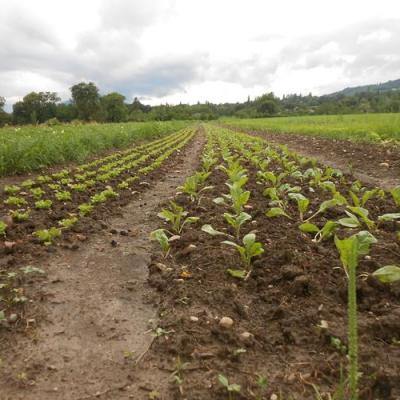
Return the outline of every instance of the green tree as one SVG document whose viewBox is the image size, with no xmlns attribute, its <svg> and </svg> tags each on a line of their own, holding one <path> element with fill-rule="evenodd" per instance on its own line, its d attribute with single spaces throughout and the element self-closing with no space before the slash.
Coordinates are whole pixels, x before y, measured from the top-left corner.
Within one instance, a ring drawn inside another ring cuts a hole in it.
<svg viewBox="0 0 400 400">
<path fill-rule="evenodd" d="M 100 99 L 99 90 L 93 82 L 85 83 L 87 82 L 81 82 L 71 87 L 71 91 L 73 102 L 76 105 L 78 113 L 78 117 L 86 121 L 95 120 L 101 119 L 101 114 Z"/>
<path fill-rule="evenodd" d="M 21 124 L 30 123 L 34 124 L 38 123 L 42 123 L 56 116 L 57 103 L 60 99 L 55 92 L 32 92 L 23 97 L 23 101 L 16 102 L 13 106 L 13 117 L 15 122 Z"/>
<path fill-rule="evenodd" d="M 6 102 L 4 97 L 0 96 L 0 127 L 5 125 L 5 124 L 10 122 L 10 115 L 6 112 L 4 111 L 4 107 Z"/>
<path fill-rule="evenodd" d="M 128 112 L 127 106 L 124 102 L 125 100 L 125 96 L 115 92 L 106 95 L 101 98 L 101 103 L 103 111 L 105 116 L 105 120 L 109 122 L 119 122 L 126 121 Z"/>
</svg>

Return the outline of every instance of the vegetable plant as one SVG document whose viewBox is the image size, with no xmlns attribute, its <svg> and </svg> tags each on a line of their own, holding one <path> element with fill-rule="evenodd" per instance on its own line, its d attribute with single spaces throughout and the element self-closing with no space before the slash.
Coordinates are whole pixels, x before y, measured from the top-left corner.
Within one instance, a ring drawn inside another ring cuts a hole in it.
<svg viewBox="0 0 400 400">
<path fill-rule="evenodd" d="M 224 213 L 223 215 L 225 219 L 232 227 L 234 229 L 236 238 L 239 239 L 241 226 L 247 221 L 251 220 L 252 218 L 250 214 L 243 212 L 238 213 L 240 214 L 235 215 L 228 213 Z"/>
<path fill-rule="evenodd" d="M 52 205 L 52 201 L 48 199 L 49 200 L 39 200 L 35 202 L 35 208 L 40 209 L 50 209 Z"/>
<path fill-rule="evenodd" d="M 60 191 L 55 194 L 55 197 L 60 201 L 70 201 L 72 200 L 71 193 L 67 191 Z"/>
<path fill-rule="evenodd" d="M 13 220 L 17 221 L 19 222 L 28 220 L 30 215 L 30 211 L 29 210 L 25 211 L 15 210 L 16 211 L 12 211 L 11 213 Z"/>
<path fill-rule="evenodd" d="M 184 211 L 183 207 L 179 206 L 179 205 L 172 201 L 170 203 L 170 209 L 164 209 L 157 215 L 163 219 L 170 224 L 172 232 L 176 234 L 180 234 L 183 228 L 186 224 L 195 223 L 200 219 L 197 217 L 187 217 L 188 213 L 187 211 Z"/>
<path fill-rule="evenodd" d="M 70 228 L 78 222 L 79 218 L 77 217 L 72 217 L 70 218 L 66 218 L 59 221 L 59 225 L 65 228 Z"/>
<path fill-rule="evenodd" d="M 31 188 L 30 191 L 35 199 L 38 200 L 42 198 L 42 197 L 46 192 L 40 188 Z"/>
<path fill-rule="evenodd" d="M 169 254 L 170 246 L 168 237 L 166 234 L 164 229 L 158 229 L 150 233 L 150 238 L 158 242 L 163 252 L 165 257 Z"/>
<path fill-rule="evenodd" d="M 19 192 L 20 191 L 20 187 L 16 185 L 5 185 L 4 188 L 4 192 L 7 194 L 15 194 Z"/>
<path fill-rule="evenodd" d="M 218 375 L 218 380 L 219 382 L 225 389 L 227 391 L 229 400 L 232 400 L 232 393 L 240 393 L 241 389 L 241 386 L 238 384 L 233 383 L 229 383 L 228 378 L 225 376 L 221 374 Z"/>
<path fill-rule="evenodd" d="M 27 203 L 27 201 L 23 198 L 22 197 L 10 196 L 4 202 L 5 204 L 10 205 L 20 206 L 28 204 Z"/>
<path fill-rule="evenodd" d="M 335 244 L 339 252 L 342 264 L 348 278 L 348 327 L 349 359 L 350 365 L 349 372 L 350 400 L 358 400 L 358 378 L 359 374 L 358 367 L 358 350 L 357 305 L 356 284 L 357 270 L 359 257 L 363 255 L 367 255 L 369 251 L 370 245 L 377 242 L 374 236 L 367 231 L 362 231 L 344 239 L 340 239 L 335 235 Z"/>
<path fill-rule="evenodd" d="M 93 205 L 86 203 L 84 203 L 78 206 L 79 212 L 81 216 L 86 216 L 91 213 L 91 212 L 93 209 Z"/>
<path fill-rule="evenodd" d="M 1 236 L 5 236 L 6 234 L 7 227 L 8 227 L 6 223 L 0 220 L 0 234 Z"/>
<path fill-rule="evenodd" d="M 49 228 L 51 229 L 46 229 L 35 231 L 32 235 L 38 238 L 38 239 L 46 245 L 50 245 L 53 241 L 56 238 L 61 236 L 61 230 L 57 228 L 53 227 Z"/>
<path fill-rule="evenodd" d="M 224 241 L 221 243 L 235 247 L 239 253 L 245 271 L 241 271 L 242 276 L 240 277 L 245 277 L 247 279 L 250 274 L 251 270 L 251 263 L 253 258 L 257 256 L 263 254 L 264 250 L 261 243 L 256 241 L 256 236 L 253 232 L 245 235 L 242 240 L 243 246 L 237 244 L 231 241 Z M 232 275 L 239 271 L 233 269 L 228 272 Z M 229 272 L 232 271 L 233 273 Z"/>
</svg>

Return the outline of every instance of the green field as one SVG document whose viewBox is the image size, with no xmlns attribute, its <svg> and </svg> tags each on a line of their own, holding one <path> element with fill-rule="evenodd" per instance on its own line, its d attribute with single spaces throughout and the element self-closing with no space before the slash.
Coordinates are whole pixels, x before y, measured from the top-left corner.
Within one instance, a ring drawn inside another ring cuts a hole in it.
<svg viewBox="0 0 400 400">
<path fill-rule="evenodd" d="M 223 122 L 229 125 L 245 129 L 260 130 L 276 133 L 295 133 L 358 141 L 362 141 L 373 142 L 391 140 L 400 140 L 400 113 L 395 113 L 391 114 L 373 114 L 339 115 L 304 116 L 292 117 L 280 117 L 256 119 L 222 119 Z"/>
<path fill-rule="evenodd" d="M 179 129 L 189 124 L 184 121 L 156 122 L 133 123 L 95 124 L 76 125 L 36 126 L 10 127 L 0 129 L 0 176 L 22 173 L 36 170 L 44 167 L 71 161 L 82 162 L 90 156 L 108 149 L 116 149 L 123 148 L 135 142 L 150 140 Z"/>
</svg>

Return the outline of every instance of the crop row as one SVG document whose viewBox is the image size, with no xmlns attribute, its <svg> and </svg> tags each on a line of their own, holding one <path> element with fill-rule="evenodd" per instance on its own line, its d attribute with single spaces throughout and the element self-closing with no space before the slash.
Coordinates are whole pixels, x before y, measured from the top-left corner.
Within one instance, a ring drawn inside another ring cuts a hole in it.
<svg viewBox="0 0 400 400">
<path fill-rule="evenodd" d="M 119 197 L 119 193 L 131 190 L 132 184 L 161 165 L 168 157 L 186 144 L 193 136 L 195 130 L 186 128 L 178 132 L 149 143 L 99 159 L 95 161 L 70 170 L 66 169 L 50 175 L 41 175 L 33 179 L 26 180 L 19 185 L 6 185 L 0 198 L 1 203 L 0 210 L 3 215 L 8 215 L 4 222 L 0 222 L 0 233 L 8 240 L 25 239 L 33 236 L 42 243 L 49 244 L 65 230 L 77 224 L 81 218 L 89 216 L 97 206 Z"/>
<path fill-rule="evenodd" d="M 352 400 L 358 398 L 359 369 L 358 364 L 357 303 L 356 292 L 360 259 L 369 259 L 378 250 L 374 271 L 362 271 L 363 279 L 374 279 L 383 283 L 394 284 L 400 280 L 400 268 L 396 263 L 396 254 L 380 256 L 392 244 L 396 246 L 399 236 L 398 221 L 400 217 L 400 187 L 387 192 L 379 188 L 367 188 L 358 181 L 334 168 L 321 166 L 314 160 L 300 156 L 283 146 L 277 147 L 269 145 L 262 139 L 212 126 L 207 126 L 208 143 L 203 155 L 200 169 L 179 188 L 176 200 L 158 214 L 167 224 L 152 233 L 152 238 L 160 244 L 165 262 L 172 256 L 171 263 L 180 264 L 176 259 L 182 251 L 178 242 L 185 241 L 187 231 L 190 237 L 199 237 L 199 241 L 192 244 L 206 254 L 219 249 L 228 279 L 240 280 L 244 285 L 252 285 L 253 274 L 255 261 L 266 258 L 270 243 L 289 235 L 297 238 L 299 247 L 302 242 L 329 250 L 336 249 L 348 287 L 348 334 L 346 347 L 337 337 L 331 340 L 348 354 L 348 378 L 346 392 Z M 195 272 L 187 265 L 184 270 L 175 271 L 174 278 L 190 277 Z M 196 268 L 203 271 L 210 264 L 196 259 Z M 223 374 L 218 381 L 229 391 L 231 387 Z M 226 253 L 230 247 L 236 254 L 227 265 Z M 209 293 L 209 285 L 205 281 L 205 290 Z M 327 329 L 323 321 L 320 329 Z M 240 392 L 240 384 L 235 387 Z M 212 240 L 206 239 L 204 235 L 209 236 Z"/>
</svg>

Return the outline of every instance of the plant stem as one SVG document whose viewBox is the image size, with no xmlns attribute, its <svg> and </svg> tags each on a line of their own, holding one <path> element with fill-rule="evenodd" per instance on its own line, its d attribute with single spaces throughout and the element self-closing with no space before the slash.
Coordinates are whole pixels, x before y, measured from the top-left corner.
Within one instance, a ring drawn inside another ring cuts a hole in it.
<svg viewBox="0 0 400 400">
<path fill-rule="evenodd" d="M 349 352 L 350 368 L 349 375 L 351 400 L 358 400 L 358 343 L 357 320 L 357 304 L 356 281 L 356 268 L 353 266 L 349 266 L 348 271 L 349 275 L 348 284 L 348 320 L 349 342 Z"/>
</svg>

